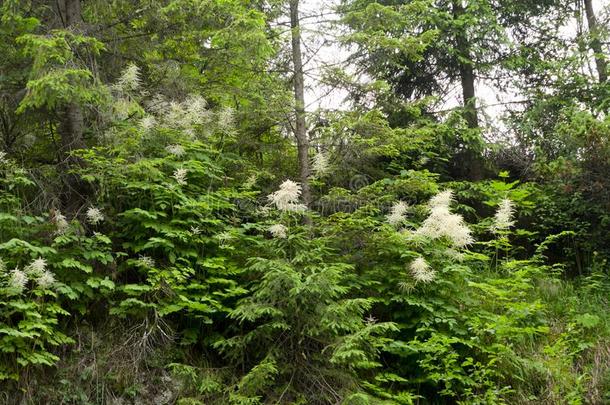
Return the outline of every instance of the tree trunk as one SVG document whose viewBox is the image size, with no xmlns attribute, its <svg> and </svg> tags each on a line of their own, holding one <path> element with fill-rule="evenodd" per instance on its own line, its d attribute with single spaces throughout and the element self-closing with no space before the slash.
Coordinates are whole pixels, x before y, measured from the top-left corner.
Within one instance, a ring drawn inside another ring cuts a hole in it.
<svg viewBox="0 0 610 405">
<path fill-rule="evenodd" d="M 456 34 L 456 43 L 458 55 L 457 62 L 459 70 L 463 99 L 463 115 L 470 129 L 475 129 L 479 128 L 479 123 L 477 109 L 475 87 L 475 75 L 474 68 L 471 58 L 470 44 L 464 27 L 458 27 Z M 471 180 L 476 181 L 481 179 L 483 175 L 483 167 L 480 154 L 477 150 L 473 150 L 471 145 L 464 145 L 466 146 L 461 163 L 463 167 L 461 171 Z M 464 14 L 465 10 L 461 0 L 452 0 L 452 10 L 454 20 L 458 20 Z"/>
<path fill-rule="evenodd" d="M 76 103 L 69 103 L 61 113 L 61 122 L 59 130 L 61 138 L 61 154 L 63 158 L 69 154 L 72 150 L 84 148 L 85 144 L 83 138 L 84 121 L 81 107 Z M 64 28 L 74 31 L 79 30 L 82 26 L 81 7 L 80 0 L 63 0 L 59 2 Z"/>
<path fill-rule="evenodd" d="M 63 172 L 64 186 L 61 197 L 63 208 L 66 212 L 76 212 L 85 201 L 87 195 L 90 191 L 88 185 L 77 175 L 70 173 L 70 169 L 83 164 L 82 159 L 71 156 L 72 151 L 86 148 L 83 135 L 85 125 L 81 106 L 75 102 L 70 102 L 62 108 L 59 113 L 60 121 L 58 129 L 60 137 L 60 149 L 59 154 L 62 162 L 61 169 Z M 83 29 L 83 22 L 81 14 L 81 5 L 80 0 L 59 0 L 58 4 L 64 28 L 75 32 Z"/>
<path fill-rule="evenodd" d="M 292 48 L 292 58 L 294 69 L 294 76 L 293 80 L 295 103 L 295 111 L 296 117 L 294 130 L 297 143 L 298 161 L 299 172 L 302 189 L 302 197 L 306 205 L 309 206 L 311 202 L 311 195 L 309 185 L 309 177 L 310 173 L 309 164 L 309 142 L 306 130 L 305 115 L 304 82 L 303 66 L 301 48 L 301 38 L 298 5 L 299 7 L 299 0 L 290 0 L 290 17 Z"/>
<path fill-rule="evenodd" d="M 585 9 L 589 32 L 590 38 L 590 47 L 593 52 L 600 83 L 605 83 L 608 79 L 607 63 L 605 59 L 600 39 L 600 34 L 596 18 L 593 7 L 592 0 L 584 0 Z"/>
<path fill-rule="evenodd" d="M 470 45 L 464 29 L 460 27 L 456 35 L 456 40 L 458 55 L 457 63 L 459 68 L 461 83 L 463 98 L 464 116 L 470 128 L 479 128 L 478 117 L 476 106 L 475 81 L 475 75 L 473 66 L 471 60 L 470 49 Z M 464 9 L 461 0 L 453 0 L 452 5 L 454 21 L 458 19 L 464 14 Z"/>
</svg>

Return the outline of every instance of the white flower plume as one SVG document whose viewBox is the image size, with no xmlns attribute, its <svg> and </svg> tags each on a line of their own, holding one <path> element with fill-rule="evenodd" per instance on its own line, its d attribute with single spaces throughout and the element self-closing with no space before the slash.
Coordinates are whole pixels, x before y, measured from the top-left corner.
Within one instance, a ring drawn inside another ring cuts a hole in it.
<svg viewBox="0 0 610 405">
<path fill-rule="evenodd" d="M 186 177 L 188 172 L 188 170 L 184 168 L 179 168 L 174 171 L 172 176 L 176 181 L 179 185 L 186 185 L 187 183 Z"/>
<path fill-rule="evenodd" d="M 58 210 L 56 210 L 53 215 L 51 219 L 51 220 L 54 224 L 56 228 L 56 232 L 54 232 L 58 235 L 63 235 L 67 230 L 69 226 L 69 224 L 65 216 Z"/>
<path fill-rule="evenodd" d="M 207 105 L 207 101 L 199 95 L 192 95 L 184 101 L 188 121 L 192 124 L 204 124 L 208 117 L 208 113 L 206 109 Z"/>
<path fill-rule="evenodd" d="M 154 259 L 148 256 L 142 255 L 141 254 L 138 258 L 138 263 L 142 266 L 149 268 L 151 268 L 155 267 L 155 263 Z"/>
<path fill-rule="evenodd" d="M 25 267 L 25 270 L 27 274 L 37 277 L 43 274 L 46 270 L 47 265 L 47 261 L 43 258 L 38 258 L 34 260 L 29 264 L 29 265 Z"/>
<path fill-rule="evenodd" d="M 91 224 L 96 225 L 104 220 L 104 216 L 101 212 L 101 210 L 95 207 L 89 207 L 86 212 L 87 221 Z"/>
<path fill-rule="evenodd" d="M 312 162 L 311 169 L 316 177 L 320 177 L 328 173 L 330 166 L 328 156 L 324 153 L 321 152 L 313 157 Z"/>
<path fill-rule="evenodd" d="M 450 189 L 448 189 L 438 193 L 430 199 L 429 204 L 430 209 L 438 207 L 449 207 L 454 200 L 454 192 Z"/>
<path fill-rule="evenodd" d="M 273 237 L 281 239 L 283 239 L 287 238 L 287 232 L 288 228 L 285 226 L 281 224 L 274 224 L 268 228 L 269 232 L 271 233 Z"/>
<path fill-rule="evenodd" d="M 117 82 L 117 86 L 120 90 L 124 91 L 135 90 L 140 87 L 141 83 L 140 74 L 140 70 L 135 64 L 131 63 L 124 69 L 120 77 Z"/>
<path fill-rule="evenodd" d="M 190 125 L 189 117 L 187 112 L 181 103 L 174 101 L 170 101 L 167 105 L 167 110 L 164 117 L 166 122 L 169 126 L 179 128 L 186 127 Z"/>
<path fill-rule="evenodd" d="M 495 232 L 508 229 L 514 225 L 515 221 L 513 220 L 514 210 L 514 203 L 510 199 L 506 198 L 501 201 L 495 214 L 494 221 L 491 227 L 491 231 Z"/>
<path fill-rule="evenodd" d="M 10 272 L 9 282 L 9 286 L 17 290 L 21 293 L 24 289 L 28 281 L 27 274 L 17 268 L 16 268 Z"/>
<path fill-rule="evenodd" d="M 400 225 L 404 221 L 406 217 L 406 213 L 409 208 L 408 204 L 402 201 L 397 201 L 392 207 L 389 215 L 385 216 L 387 220 L 390 225 L 395 226 Z"/>
<path fill-rule="evenodd" d="M 177 157 L 181 157 L 186 153 L 184 148 L 182 145 L 178 144 L 174 144 L 166 146 L 165 150 L 169 153 L 176 156 Z"/>
<path fill-rule="evenodd" d="M 280 189 L 272 193 L 267 196 L 270 202 L 276 206 L 276 208 L 282 211 L 290 211 L 297 212 L 306 210 L 306 206 L 297 202 L 301 194 L 301 185 L 290 180 L 286 180 L 280 185 Z"/>
<path fill-rule="evenodd" d="M 132 100 L 128 98 L 123 97 L 116 100 L 113 104 L 113 111 L 117 119 L 122 120 L 126 120 L 131 115 L 138 109 L 138 104 Z"/>
<path fill-rule="evenodd" d="M 430 268 L 430 267 L 424 258 L 420 256 L 413 261 L 410 265 L 410 270 L 413 277 L 417 282 L 428 283 L 434 280 L 436 276 L 436 271 Z"/>
<path fill-rule="evenodd" d="M 453 200 L 453 194 L 451 190 L 446 190 L 436 195 L 430 200 L 429 205 L 431 211 L 429 216 L 415 233 L 416 234 L 431 239 L 447 238 L 451 242 L 454 247 L 464 247 L 475 242 L 470 230 L 465 223 L 461 215 L 450 212 L 449 206 Z"/>
<path fill-rule="evenodd" d="M 221 130 L 228 131 L 232 130 L 234 126 L 234 110 L 230 107 L 226 107 L 217 114 L 218 125 Z"/>
<path fill-rule="evenodd" d="M 47 289 L 54 285 L 56 281 L 54 275 L 49 271 L 44 271 L 36 280 L 37 285 L 41 288 L 43 289 Z"/>
<path fill-rule="evenodd" d="M 146 131 L 147 131 L 153 128 L 157 125 L 157 122 L 154 116 L 150 115 L 147 115 L 140 120 L 140 127 L 141 127 Z"/>
</svg>

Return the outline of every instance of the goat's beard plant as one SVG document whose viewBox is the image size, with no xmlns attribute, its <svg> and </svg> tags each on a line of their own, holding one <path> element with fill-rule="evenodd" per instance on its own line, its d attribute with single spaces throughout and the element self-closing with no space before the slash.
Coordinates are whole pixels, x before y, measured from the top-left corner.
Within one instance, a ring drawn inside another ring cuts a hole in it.
<svg viewBox="0 0 610 405">
<path fill-rule="evenodd" d="M 506 259 L 502 264 L 503 274 L 491 265 L 496 253 L 491 242 L 476 242 L 469 227 L 461 216 L 449 210 L 454 199 L 452 191 L 444 191 L 431 198 L 426 208 L 428 215 L 420 224 L 398 232 L 404 235 L 402 257 L 406 259 L 404 277 L 398 284 L 397 292 L 388 302 L 387 311 L 393 315 L 389 320 L 399 320 L 400 331 L 395 342 L 387 346 L 387 356 L 402 358 L 400 363 L 413 365 L 408 375 L 419 381 L 417 391 L 434 391 L 465 404 L 483 400 L 499 403 L 512 391 L 509 380 L 515 354 L 514 345 L 526 339 L 532 339 L 547 332 L 546 326 L 541 323 L 543 307 L 539 301 L 528 298 L 534 289 L 530 278 L 543 276 L 545 267 L 537 256 L 531 260 L 515 261 L 510 258 L 511 248 L 509 243 L 510 227 L 514 225 L 514 204 L 507 198 L 500 203 L 491 227 L 495 239 L 502 239 L 506 245 Z M 410 382 L 406 379 L 398 384 L 409 390 Z M 403 336 L 412 336 L 411 340 L 403 340 Z M 478 247 L 474 253 L 469 247 Z"/>
<path fill-rule="evenodd" d="M 509 362 L 515 354 L 513 346 L 524 339 L 532 339 L 547 332 L 541 323 L 543 307 L 535 300 L 528 301 L 533 288 L 528 277 L 539 277 L 544 268 L 537 259 L 521 262 L 523 269 L 494 275 L 490 266 L 495 252 L 487 242 L 475 240 L 474 233 L 461 215 L 455 212 L 457 206 L 453 191 L 446 190 L 435 195 L 425 204 L 409 206 L 400 201 L 394 203 L 386 216 L 381 217 L 379 210 L 371 206 L 363 206 L 351 214 L 338 214 L 325 222 L 326 232 L 334 237 L 334 244 L 342 251 L 353 252 L 346 258 L 355 266 L 349 279 L 356 296 L 365 297 L 375 302 L 369 314 L 380 322 L 395 322 L 400 332 L 385 334 L 392 341 L 383 345 L 381 360 L 387 367 L 370 381 L 369 392 L 381 392 L 399 402 L 410 403 L 416 401 L 416 392 L 451 397 L 463 403 L 471 403 L 484 400 L 499 403 L 511 392 L 509 377 L 514 365 Z M 490 234 L 495 238 L 508 238 L 513 221 L 514 206 L 504 201 L 493 220 L 501 230 Z M 508 256 L 502 268 L 514 268 L 515 264 Z M 520 313 L 517 308 L 526 308 L 527 322 Z M 375 217 L 382 218 L 383 222 L 375 222 Z M 352 247 L 356 244 L 358 248 L 357 255 Z M 418 212 L 424 217 L 418 221 Z"/>
</svg>

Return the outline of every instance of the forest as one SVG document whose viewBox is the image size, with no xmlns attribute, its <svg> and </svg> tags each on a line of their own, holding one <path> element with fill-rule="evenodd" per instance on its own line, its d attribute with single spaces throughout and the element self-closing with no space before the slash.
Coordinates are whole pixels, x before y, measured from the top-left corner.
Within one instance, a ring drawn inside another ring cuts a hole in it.
<svg viewBox="0 0 610 405">
<path fill-rule="evenodd" d="M 597 0 L 1 0 L 0 11 L 0 404 L 219 405 L 294 404 L 388 405 L 393 404 L 610 404 L 610 1 Z"/>
</svg>

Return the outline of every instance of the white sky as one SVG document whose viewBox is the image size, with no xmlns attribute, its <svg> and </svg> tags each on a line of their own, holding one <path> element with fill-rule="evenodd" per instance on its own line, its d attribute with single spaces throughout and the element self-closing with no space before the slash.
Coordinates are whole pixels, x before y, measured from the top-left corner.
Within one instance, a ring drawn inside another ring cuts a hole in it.
<svg viewBox="0 0 610 405">
<path fill-rule="evenodd" d="M 341 103 L 346 95 L 342 90 L 330 90 L 319 82 L 321 75 L 321 65 L 339 64 L 345 60 L 350 52 L 338 46 L 333 34 L 328 34 L 325 25 L 328 20 L 333 20 L 338 17 L 332 14 L 332 7 L 337 4 L 340 0 L 302 0 L 300 6 L 302 19 L 304 51 L 306 55 L 304 59 L 307 63 L 305 67 L 306 73 L 305 81 L 308 88 L 306 92 L 307 111 L 313 111 L 319 108 L 326 109 L 341 109 L 346 107 Z M 477 95 L 480 106 L 484 108 L 484 113 L 490 117 L 493 123 L 498 124 L 497 120 L 505 110 L 504 106 L 497 104 L 518 100 L 520 96 L 513 92 L 501 92 L 488 83 L 482 80 L 477 80 Z M 441 109 L 446 109 L 461 105 L 461 90 L 458 83 L 447 94 L 443 95 L 446 101 Z M 597 16 L 607 15 L 610 8 L 610 0 L 593 0 Z M 567 36 L 573 36 L 576 31 L 576 21 L 573 26 L 569 26 L 565 29 Z M 326 44 L 321 43 L 326 40 Z"/>
</svg>

